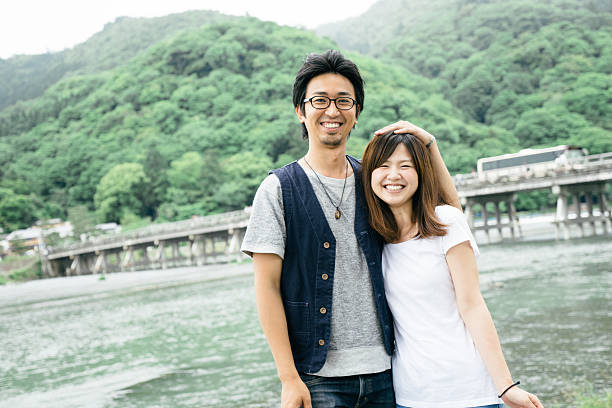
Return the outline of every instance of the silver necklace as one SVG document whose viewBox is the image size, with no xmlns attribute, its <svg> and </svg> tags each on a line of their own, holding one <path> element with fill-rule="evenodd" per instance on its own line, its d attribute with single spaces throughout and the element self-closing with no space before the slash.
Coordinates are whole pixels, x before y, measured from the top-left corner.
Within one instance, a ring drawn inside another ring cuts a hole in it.
<svg viewBox="0 0 612 408">
<path fill-rule="evenodd" d="M 334 216 L 335 216 L 335 219 L 340 219 L 342 213 L 340 209 L 340 205 L 342 202 L 345 189 L 346 185 L 346 181 L 348 174 L 348 160 L 346 163 L 345 172 L 345 176 L 342 193 L 339 201 L 337 205 L 334 203 L 317 173 L 308 162 L 304 156 L 303 158 L 308 167 L 312 170 L 328 198 L 331 203 L 336 209 Z"/>
</svg>

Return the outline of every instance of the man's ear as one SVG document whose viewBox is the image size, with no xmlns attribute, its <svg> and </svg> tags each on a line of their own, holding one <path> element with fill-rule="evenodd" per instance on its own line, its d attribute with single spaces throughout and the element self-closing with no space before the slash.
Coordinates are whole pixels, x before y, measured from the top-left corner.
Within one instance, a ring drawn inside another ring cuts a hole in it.
<svg viewBox="0 0 612 408">
<path fill-rule="evenodd" d="M 303 105 L 299 105 L 295 107 L 296 114 L 301 123 L 305 123 L 306 118 L 305 117 L 302 111 L 301 106 Z"/>
</svg>

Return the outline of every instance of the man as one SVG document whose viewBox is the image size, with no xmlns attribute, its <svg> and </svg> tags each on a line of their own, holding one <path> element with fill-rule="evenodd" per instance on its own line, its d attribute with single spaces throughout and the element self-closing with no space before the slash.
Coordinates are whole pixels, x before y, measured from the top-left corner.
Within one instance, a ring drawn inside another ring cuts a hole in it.
<svg viewBox="0 0 612 408">
<path fill-rule="evenodd" d="M 273 172 L 261 184 L 254 199 L 252 215 L 242 247 L 243 252 L 253 256 L 257 305 L 261 324 L 271 349 L 282 385 L 281 408 L 350 406 L 369 407 L 395 407 L 389 361 L 394 344 L 392 322 L 385 298 L 381 267 L 382 240 L 369 226 L 361 182 L 361 166 L 357 160 L 346 155 L 346 142 L 363 107 L 364 95 L 363 82 L 356 65 L 336 51 L 331 50 L 321 54 L 310 54 L 298 72 L 294 83 L 293 101 L 303 134 L 309 145 L 308 153 L 301 159 Z M 398 122 L 379 130 L 413 133 L 428 145 L 438 172 L 442 175 L 444 192 L 453 193 L 452 181 L 437 149 L 433 136 L 407 122 Z"/>
</svg>

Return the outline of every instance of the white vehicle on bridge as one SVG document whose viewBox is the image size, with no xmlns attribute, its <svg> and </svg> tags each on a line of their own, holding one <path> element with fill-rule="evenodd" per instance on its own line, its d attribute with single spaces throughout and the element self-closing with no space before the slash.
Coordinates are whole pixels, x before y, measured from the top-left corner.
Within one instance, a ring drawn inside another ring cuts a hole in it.
<svg viewBox="0 0 612 408">
<path fill-rule="evenodd" d="M 587 150 L 577 146 L 561 145 L 555 147 L 539 149 L 524 149 L 516 153 L 484 158 L 479 159 L 477 163 L 477 173 L 479 181 L 483 182 L 510 181 L 515 181 L 522 178 L 539 177 L 543 177 L 547 175 L 554 175 L 556 171 L 562 171 L 566 170 L 570 167 L 572 162 L 588 154 Z"/>
</svg>

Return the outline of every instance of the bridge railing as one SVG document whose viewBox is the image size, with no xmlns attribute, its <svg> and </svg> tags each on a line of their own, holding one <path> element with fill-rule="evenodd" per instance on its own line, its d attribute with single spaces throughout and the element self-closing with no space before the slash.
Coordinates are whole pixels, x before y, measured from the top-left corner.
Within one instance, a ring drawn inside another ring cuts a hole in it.
<svg viewBox="0 0 612 408">
<path fill-rule="evenodd" d="M 591 155 L 573 159 L 566 162 L 557 164 L 553 170 L 555 174 L 547 174 L 545 177 L 558 176 L 575 172 L 589 172 L 596 171 L 601 168 L 612 166 L 612 151 L 606 153 Z M 482 178 L 476 173 L 458 174 L 452 177 L 458 190 L 463 186 L 475 187 L 479 185 L 483 186 L 493 184 L 498 184 L 506 182 L 503 176 L 498 177 L 494 180 L 490 180 L 486 177 Z M 525 164 L 524 169 L 517 175 L 522 179 L 531 179 L 537 176 L 529 170 L 529 166 Z"/>
<path fill-rule="evenodd" d="M 54 247 L 47 247 L 47 253 L 49 254 L 71 250 L 82 249 L 120 242 L 180 232 L 190 231 L 208 227 L 228 225 L 237 222 L 248 220 L 250 216 L 250 207 L 246 207 L 245 209 L 231 212 L 206 216 L 197 216 L 190 219 L 180 221 L 156 224 L 123 233 L 110 234 L 93 237 L 84 242 L 75 243 L 67 246 L 52 248 Z"/>
<path fill-rule="evenodd" d="M 593 165 L 597 166 L 601 165 L 612 164 L 612 152 L 605 153 L 586 156 L 581 157 L 570 162 L 570 163 L 581 164 L 585 164 L 589 166 Z"/>
</svg>

